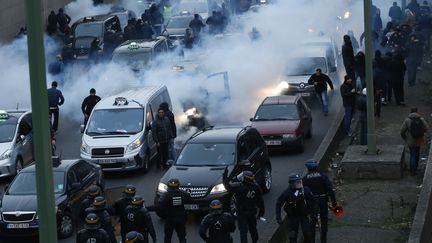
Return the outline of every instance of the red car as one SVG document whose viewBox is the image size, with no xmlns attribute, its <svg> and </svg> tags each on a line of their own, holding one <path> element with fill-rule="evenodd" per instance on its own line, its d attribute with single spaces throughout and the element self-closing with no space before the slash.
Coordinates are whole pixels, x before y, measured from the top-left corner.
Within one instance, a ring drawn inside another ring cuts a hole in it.
<svg viewBox="0 0 432 243">
<path fill-rule="evenodd" d="M 265 98 L 259 107 L 254 117 L 250 119 L 252 123 L 252 127 L 256 128 L 264 139 L 269 149 L 270 148 L 296 148 L 303 152 L 305 138 L 310 138 L 312 135 L 312 118 L 311 111 L 307 104 L 301 96 L 273 96 Z"/>
</svg>

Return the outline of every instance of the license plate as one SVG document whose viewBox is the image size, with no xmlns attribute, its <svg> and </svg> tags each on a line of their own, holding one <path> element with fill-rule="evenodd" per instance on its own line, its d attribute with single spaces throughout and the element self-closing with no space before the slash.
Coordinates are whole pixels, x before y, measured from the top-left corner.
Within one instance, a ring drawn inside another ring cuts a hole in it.
<svg viewBox="0 0 432 243">
<path fill-rule="evenodd" d="M 76 59 L 89 59 L 89 56 L 87 55 L 83 55 L 85 56 L 77 56 Z"/>
<path fill-rule="evenodd" d="M 31 226 L 27 223 L 23 223 L 19 224 L 8 224 L 7 227 L 9 229 L 21 229 L 28 228 Z"/>
<path fill-rule="evenodd" d="M 281 141 L 277 140 L 269 140 L 265 141 L 266 143 L 266 145 L 270 146 L 274 146 L 281 145 L 282 143 Z"/>
<path fill-rule="evenodd" d="M 197 210 L 199 209 L 199 205 L 197 204 L 185 204 L 184 207 L 186 210 Z"/>
<path fill-rule="evenodd" d="M 310 93 L 300 93 L 300 96 L 309 97 L 310 95 Z"/>
<path fill-rule="evenodd" d="M 117 162 L 114 160 L 99 160 L 99 162 L 98 160 L 99 164 L 109 164 Z"/>
</svg>

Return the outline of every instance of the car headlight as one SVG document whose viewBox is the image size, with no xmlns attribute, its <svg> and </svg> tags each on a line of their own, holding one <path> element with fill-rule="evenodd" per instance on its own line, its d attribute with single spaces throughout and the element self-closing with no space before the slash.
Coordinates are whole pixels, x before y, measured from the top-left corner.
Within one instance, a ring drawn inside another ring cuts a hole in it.
<svg viewBox="0 0 432 243">
<path fill-rule="evenodd" d="M 284 139 L 289 138 L 294 138 L 297 136 L 294 134 L 283 134 L 282 136 Z"/>
<path fill-rule="evenodd" d="M 130 152 L 136 149 L 142 144 L 141 139 L 140 137 L 138 138 L 127 146 L 126 149 L 126 153 L 129 152 Z"/>
<path fill-rule="evenodd" d="M 158 186 L 158 192 L 165 193 L 167 192 L 168 187 L 167 185 L 163 183 L 159 183 Z"/>
<path fill-rule="evenodd" d="M 192 116 L 197 113 L 197 110 L 194 106 L 193 108 L 191 108 L 185 111 L 185 114 L 188 116 Z"/>
<path fill-rule="evenodd" d="M 81 151 L 86 154 L 90 154 L 91 153 L 90 149 L 91 150 L 89 146 L 84 142 L 84 141 L 83 139 L 81 146 Z"/>
<path fill-rule="evenodd" d="M 279 90 L 281 91 L 289 88 L 289 83 L 286 81 L 281 81 L 278 86 L 278 90 Z"/>
<path fill-rule="evenodd" d="M 224 185 L 222 184 L 224 183 L 220 183 L 220 184 L 215 185 L 212 189 L 210 193 L 212 194 L 221 193 L 227 192 L 227 191 Z"/>
<path fill-rule="evenodd" d="M 9 149 L 7 150 L 0 156 L 0 160 L 4 160 L 10 158 L 12 152 L 13 151 Z"/>
</svg>

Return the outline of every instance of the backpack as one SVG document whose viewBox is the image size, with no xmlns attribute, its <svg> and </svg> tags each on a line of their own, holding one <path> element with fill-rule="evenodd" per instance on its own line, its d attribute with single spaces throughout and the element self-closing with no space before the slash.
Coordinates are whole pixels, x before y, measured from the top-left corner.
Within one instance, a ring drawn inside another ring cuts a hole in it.
<svg viewBox="0 0 432 243">
<path fill-rule="evenodd" d="M 411 120 L 411 121 L 409 130 L 412 137 L 416 139 L 420 138 L 424 136 L 424 126 L 422 120 L 418 117 L 413 117 L 409 119 Z"/>
</svg>

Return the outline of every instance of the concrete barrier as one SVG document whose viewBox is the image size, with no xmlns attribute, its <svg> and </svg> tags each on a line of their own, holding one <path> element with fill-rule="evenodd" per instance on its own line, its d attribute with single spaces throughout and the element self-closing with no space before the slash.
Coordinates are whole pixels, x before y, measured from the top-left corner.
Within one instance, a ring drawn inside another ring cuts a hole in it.
<svg viewBox="0 0 432 243">
<path fill-rule="evenodd" d="M 312 158 L 316 159 L 319 163 L 319 167 L 321 171 L 326 171 L 329 166 L 332 159 L 332 153 L 337 147 L 341 138 L 344 136 L 343 127 L 344 109 L 345 108 L 341 107 L 333 123 L 330 127 L 326 135 Z M 278 225 L 275 219 L 273 218 L 269 221 L 266 230 L 262 233 L 260 238 L 258 242 L 263 243 L 269 242 L 270 243 L 285 243 L 289 241 L 288 234 L 286 230 L 289 219 L 285 217 L 282 225 Z"/>
<path fill-rule="evenodd" d="M 432 145 L 429 152 L 429 154 L 423 179 L 422 188 L 419 196 L 416 210 L 414 219 L 409 237 L 408 243 L 430 243 L 432 240 L 432 177 Z"/>
</svg>

